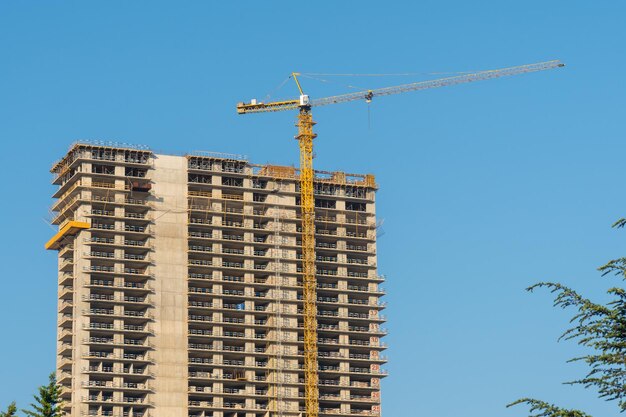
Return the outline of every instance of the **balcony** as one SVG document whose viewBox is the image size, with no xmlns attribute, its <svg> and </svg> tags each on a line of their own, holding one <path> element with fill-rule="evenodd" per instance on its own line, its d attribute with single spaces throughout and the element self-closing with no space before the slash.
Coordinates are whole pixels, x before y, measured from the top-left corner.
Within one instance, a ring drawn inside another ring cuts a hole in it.
<svg viewBox="0 0 626 417">
<path fill-rule="evenodd" d="M 244 292 L 243 290 L 227 289 L 223 289 L 222 292 L 223 295 L 237 296 L 241 297 L 244 296 Z"/>
<path fill-rule="evenodd" d="M 212 274 L 192 273 L 188 273 L 188 278 L 193 279 L 211 280 L 213 279 L 213 275 Z"/>
<path fill-rule="evenodd" d="M 352 409 L 346 414 L 353 415 L 359 415 L 376 416 L 380 415 L 380 412 L 372 411 L 373 410 L 357 409 Z M 346 413 L 341 413 L 344 414 Z"/>
<path fill-rule="evenodd" d="M 188 231 L 188 236 L 192 238 L 211 239 L 213 239 L 213 234 L 210 232 L 190 231 L 189 233 Z"/>
<path fill-rule="evenodd" d="M 212 322 L 213 320 L 212 316 L 206 315 L 189 314 L 188 316 L 188 320 L 193 321 L 208 322 Z"/>
<path fill-rule="evenodd" d="M 211 344 L 191 343 L 190 344 L 189 342 L 188 347 L 190 350 L 211 350 L 213 349 L 213 345 Z"/>
<path fill-rule="evenodd" d="M 222 193 L 222 194 L 221 198 L 227 200 L 243 200 L 243 195 L 237 194 Z"/>
<path fill-rule="evenodd" d="M 188 290 L 190 294 L 191 293 L 197 293 L 208 294 L 212 294 L 213 292 L 212 288 L 200 287 L 194 287 L 190 286 Z"/>
<path fill-rule="evenodd" d="M 208 386 L 194 386 L 192 385 L 188 387 L 188 393 L 211 393 L 213 392 L 212 387 Z"/>
<path fill-rule="evenodd" d="M 214 363 L 213 362 L 212 358 L 202 358 L 204 357 L 198 358 L 190 357 L 189 359 L 189 363 L 193 365 L 211 365 Z M 190 371 L 189 376 L 193 378 L 211 378 L 214 376 L 209 373 L 205 372 L 191 372 Z M 213 350 L 211 349 L 204 349 L 207 350 Z"/>
<path fill-rule="evenodd" d="M 346 250 L 353 251 L 367 252 L 368 250 L 368 246 L 366 245 L 358 245 L 346 244 Z"/>
<path fill-rule="evenodd" d="M 236 262 L 222 261 L 222 267 L 231 268 L 235 268 L 239 269 L 244 268 L 244 263 L 240 262 Z"/>
<path fill-rule="evenodd" d="M 244 250 L 243 249 L 233 248 L 229 248 L 223 247 L 221 253 L 228 254 L 242 255 L 244 254 Z"/>
<path fill-rule="evenodd" d="M 213 262 L 208 260 L 190 259 L 188 261 L 188 266 L 193 267 L 208 267 L 213 265 Z"/>
<path fill-rule="evenodd" d="M 364 259 L 355 258 L 347 258 L 347 263 L 350 264 L 354 264 L 370 266 L 375 266 L 371 264 L 366 260 Z"/>
<path fill-rule="evenodd" d="M 236 235 L 222 234 L 222 239 L 225 240 L 240 241 L 244 241 L 244 236 L 242 235 Z"/>
<path fill-rule="evenodd" d="M 143 276 L 148 276 L 152 277 L 154 275 L 147 273 L 147 269 L 132 268 L 128 267 L 120 268 L 115 268 L 114 266 L 104 265 L 92 265 L 83 267 L 83 270 L 88 272 L 109 274 Z"/>
<path fill-rule="evenodd" d="M 211 302 L 201 301 L 197 301 L 193 300 L 188 302 L 188 307 L 191 308 L 213 308 L 213 303 Z M 200 320 L 203 321 L 208 321 L 206 320 Z"/>
<path fill-rule="evenodd" d="M 209 191 L 208 191 L 188 190 L 188 196 L 191 197 L 195 197 L 210 198 L 212 195 L 213 194 Z"/>
<path fill-rule="evenodd" d="M 214 403 L 210 401 L 188 400 L 188 406 L 191 408 L 209 408 L 214 407 Z"/>
<path fill-rule="evenodd" d="M 191 336 L 211 336 L 213 335 L 213 331 L 212 330 L 202 329 L 193 329 L 193 328 L 188 330 L 188 335 Z"/>
<path fill-rule="evenodd" d="M 193 244 L 188 246 L 188 250 L 194 252 L 206 252 L 210 253 L 214 251 L 213 250 L 212 246 L 200 245 L 193 245 Z"/>
</svg>

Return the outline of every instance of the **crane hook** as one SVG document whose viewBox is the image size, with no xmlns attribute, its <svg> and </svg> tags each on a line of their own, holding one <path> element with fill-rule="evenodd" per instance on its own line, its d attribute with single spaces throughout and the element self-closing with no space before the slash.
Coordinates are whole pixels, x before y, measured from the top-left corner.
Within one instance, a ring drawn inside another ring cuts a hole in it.
<svg viewBox="0 0 626 417">
<path fill-rule="evenodd" d="M 372 99 L 374 95 L 372 91 L 373 90 L 369 90 L 365 96 L 366 103 L 371 103 Z"/>
</svg>

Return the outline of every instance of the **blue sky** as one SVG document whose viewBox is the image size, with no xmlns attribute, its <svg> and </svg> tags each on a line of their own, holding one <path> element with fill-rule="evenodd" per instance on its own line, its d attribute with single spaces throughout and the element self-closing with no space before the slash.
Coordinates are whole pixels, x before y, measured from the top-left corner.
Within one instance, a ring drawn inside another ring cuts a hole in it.
<svg viewBox="0 0 626 417">
<path fill-rule="evenodd" d="M 237 116 L 234 104 L 255 97 L 295 97 L 296 87 L 289 83 L 275 90 L 292 71 L 324 73 L 432 73 L 489 69 L 559 58 L 568 64 L 564 69 L 382 98 L 368 106 L 360 102 L 317 109 L 316 168 L 375 173 L 379 182 L 378 213 L 384 223 L 378 249 L 380 272 L 387 275 L 389 376 L 383 384 L 383 415 L 514 417 L 525 416 L 524 409 L 505 410 L 505 404 L 521 396 L 535 396 L 605 417 L 618 414 L 615 405 L 597 400 L 592 392 L 560 383 L 581 376 L 584 369 L 564 362 L 581 351 L 572 344 L 555 342 L 569 316 L 553 309 L 547 293 L 527 294 L 523 288 L 539 280 L 559 280 L 601 300 L 605 289 L 619 281 L 599 277 L 594 268 L 624 253 L 626 234 L 609 229 L 611 222 L 626 214 L 623 187 L 624 122 L 626 5 L 623 1 L 422 1 L 296 2 L 0 1 L 0 171 L 4 180 L 0 247 L 3 287 L 0 320 L 3 336 L 0 346 L 0 408 L 15 398 L 22 407 L 55 366 L 55 253 L 42 250 L 53 230 L 46 222 L 52 189 L 48 168 L 76 139 L 97 139 L 146 144 L 156 151 L 170 153 L 205 150 L 247 154 L 257 163 L 297 164 L 293 113 Z M 409 77 L 302 79 L 305 90 L 313 97 L 352 91 L 349 85 L 377 87 L 427 79 L 428 74 Z"/>
</svg>

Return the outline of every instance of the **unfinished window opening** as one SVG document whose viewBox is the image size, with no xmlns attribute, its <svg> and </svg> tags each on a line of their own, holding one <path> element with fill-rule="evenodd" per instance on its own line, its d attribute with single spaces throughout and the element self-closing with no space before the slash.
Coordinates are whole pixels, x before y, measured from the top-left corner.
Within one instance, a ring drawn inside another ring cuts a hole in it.
<svg viewBox="0 0 626 417">
<path fill-rule="evenodd" d="M 257 243 L 263 243 L 267 241 L 269 235 L 255 234 L 253 240 Z"/>
<path fill-rule="evenodd" d="M 252 187 L 258 189 L 263 189 L 267 188 L 267 181 L 258 179 L 253 179 L 252 182 Z"/>
<path fill-rule="evenodd" d="M 147 175 L 147 171 L 146 169 L 132 168 L 126 167 L 125 170 L 125 176 L 130 177 L 136 177 L 143 178 Z"/>
<path fill-rule="evenodd" d="M 346 210 L 355 211 L 365 212 L 366 210 L 366 204 L 364 203 L 355 202 L 347 201 L 346 204 Z"/>
<path fill-rule="evenodd" d="M 348 197 L 359 198 L 363 198 L 363 199 L 367 198 L 367 191 L 365 188 L 361 187 L 356 187 L 349 186 L 345 187 L 345 195 Z"/>
<path fill-rule="evenodd" d="M 332 200 L 319 199 L 315 199 L 315 207 L 322 208 L 328 208 L 335 209 L 336 207 L 336 201 Z"/>
<path fill-rule="evenodd" d="M 116 152 L 112 150 L 97 149 L 93 149 L 92 151 L 91 149 L 91 158 L 94 159 L 99 160 L 114 161 L 116 158 Z"/>
<path fill-rule="evenodd" d="M 115 168 L 114 166 L 106 165 L 101 165 L 96 164 L 92 165 L 92 173 L 98 174 L 113 175 L 115 174 Z"/>
<path fill-rule="evenodd" d="M 243 187 L 243 178 L 223 177 L 222 178 L 222 185 L 229 186 Z"/>
<path fill-rule="evenodd" d="M 314 193 L 320 195 L 336 195 L 337 190 L 336 186 L 332 184 L 322 183 L 315 183 L 314 186 Z"/>
<path fill-rule="evenodd" d="M 128 163 L 133 163 L 146 164 L 148 161 L 148 156 L 150 155 L 144 152 L 134 151 L 125 151 L 124 154 L 124 161 Z"/>
<path fill-rule="evenodd" d="M 188 161 L 188 168 L 190 169 L 205 170 L 212 170 L 212 165 L 210 161 L 204 159 L 198 158 L 190 158 Z"/>
<path fill-rule="evenodd" d="M 211 184 L 211 176 L 209 175 L 195 174 L 188 174 L 188 182 L 194 183 L 207 184 Z"/>
<path fill-rule="evenodd" d="M 223 172 L 243 173 L 244 171 L 245 162 L 235 161 L 222 161 L 222 165 L 221 167 Z"/>
<path fill-rule="evenodd" d="M 130 187 L 131 191 L 144 192 L 149 192 L 151 189 L 151 183 L 148 181 L 132 181 L 130 185 Z"/>
</svg>

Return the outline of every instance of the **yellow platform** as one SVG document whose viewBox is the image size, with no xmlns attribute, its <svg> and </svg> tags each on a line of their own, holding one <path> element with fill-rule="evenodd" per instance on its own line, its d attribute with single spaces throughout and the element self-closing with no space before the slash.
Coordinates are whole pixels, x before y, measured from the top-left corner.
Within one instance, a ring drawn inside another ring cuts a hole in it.
<svg viewBox="0 0 626 417">
<path fill-rule="evenodd" d="M 45 249 L 50 250 L 56 250 L 60 248 L 60 243 L 62 239 L 66 236 L 73 235 L 77 233 L 81 230 L 90 228 L 90 224 L 85 222 L 74 221 L 70 221 L 59 230 L 45 245 Z"/>
</svg>

